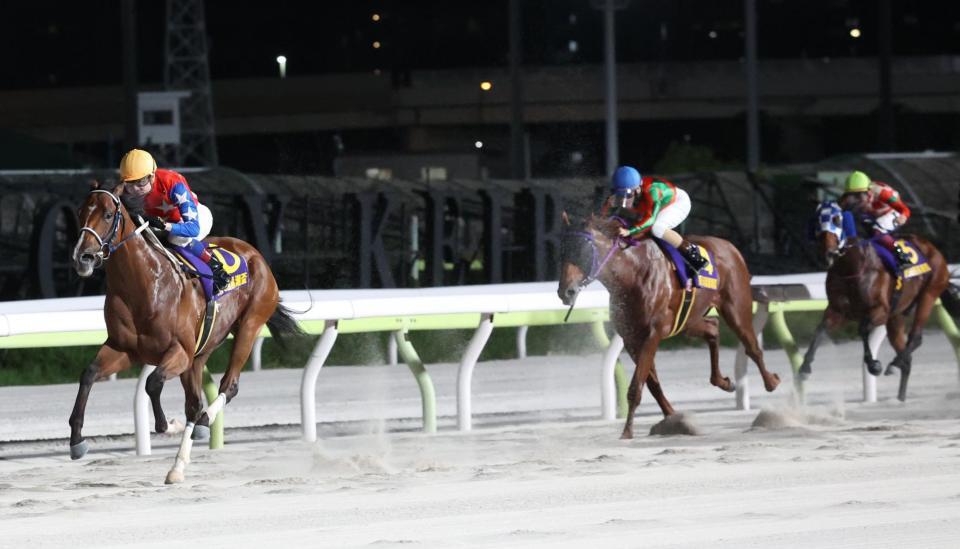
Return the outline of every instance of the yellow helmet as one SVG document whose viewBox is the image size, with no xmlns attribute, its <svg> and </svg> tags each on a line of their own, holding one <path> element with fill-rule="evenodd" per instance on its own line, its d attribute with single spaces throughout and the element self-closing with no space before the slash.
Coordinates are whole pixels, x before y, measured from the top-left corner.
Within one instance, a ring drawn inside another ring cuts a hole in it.
<svg viewBox="0 0 960 549">
<path fill-rule="evenodd" d="M 860 171 L 854 171 L 847 177 L 845 184 L 845 192 L 866 192 L 869 188 L 871 181 L 869 177 L 864 173 Z"/>
<path fill-rule="evenodd" d="M 156 162 L 150 153 L 139 149 L 133 149 L 124 155 L 121 160 L 119 169 L 120 175 L 122 181 L 132 181 L 140 179 L 155 172 L 157 168 Z"/>
</svg>

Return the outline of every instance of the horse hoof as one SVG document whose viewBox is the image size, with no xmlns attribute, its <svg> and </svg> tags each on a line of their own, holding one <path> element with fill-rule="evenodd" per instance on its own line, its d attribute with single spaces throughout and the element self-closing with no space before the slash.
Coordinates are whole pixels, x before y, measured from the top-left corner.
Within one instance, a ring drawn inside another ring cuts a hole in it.
<svg viewBox="0 0 960 549">
<path fill-rule="evenodd" d="M 171 470 L 166 477 L 165 484 L 177 484 L 183 482 L 185 477 L 183 472 L 174 470 Z"/>
<path fill-rule="evenodd" d="M 811 371 L 805 371 L 801 369 L 801 370 L 797 372 L 796 377 L 797 380 L 801 382 L 805 382 L 809 379 L 811 375 Z"/>
<path fill-rule="evenodd" d="M 883 368 L 880 362 L 876 360 L 872 360 L 867 362 L 867 369 L 870 374 L 874 376 L 878 376 L 883 372 Z"/>
<path fill-rule="evenodd" d="M 623 432 L 620 438 L 622 440 L 628 440 L 633 439 L 633 437 L 632 432 Z"/>
<path fill-rule="evenodd" d="M 774 373 L 770 375 L 771 382 L 767 383 L 765 380 L 765 389 L 767 392 L 771 392 L 775 390 L 779 385 L 781 380 L 780 381 L 779 375 Z"/>
<path fill-rule="evenodd" d="M 71 445 L 70 450 L 70 455 L 72 460 L 76 460 L 81 458 L 85 456 L 89 449 L 88 443 L 85 440 L 75 445 Z"/>
<path fill-rule="evenodd" d="M 737 389 L 736 383 L 729 381 L 727 385 L 727 388 L 724 389 L 726 392 L 731 393 L 735 392 Z"/>
<path fill-rule="evenodd" d="M 200 425 L 195 425 L 193 431 L 191 435 L 191 439 L 195 441 L 204 441 L 209 440 L 210 436 L 210 429 L 208 426 Z"/>
</svg>

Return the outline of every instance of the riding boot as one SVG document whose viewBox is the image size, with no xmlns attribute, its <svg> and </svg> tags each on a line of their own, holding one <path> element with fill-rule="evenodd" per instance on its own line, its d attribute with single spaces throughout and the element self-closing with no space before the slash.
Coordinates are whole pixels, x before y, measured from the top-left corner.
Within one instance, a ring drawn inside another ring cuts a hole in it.
<svg viewBox="0 0 960 549">
<path fill-rule="evenodd" d="M 679 249 L 684 259 L 695 272 L 699 272 L 707 263 L 707 259 L 702 256 L 698 246 L 684 239 Z"/>
<path fill-rule="evenodd" d="M 229 285 L 231 278 L 225 271 L 219 260 L 211 254 L 208 263 L 212 271 L 213 281 L 213 293 L 218 294 Z"/>
</svg>

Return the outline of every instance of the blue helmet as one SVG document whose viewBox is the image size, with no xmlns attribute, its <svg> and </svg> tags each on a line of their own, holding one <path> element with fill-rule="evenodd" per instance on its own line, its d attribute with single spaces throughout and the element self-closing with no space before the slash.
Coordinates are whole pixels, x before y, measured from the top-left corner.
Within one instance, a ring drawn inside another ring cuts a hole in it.
<svg viewBox="0 0 960 549">
<path fill-rule="evenodd" d="M 618 196 L 623 197 L 633 193 L 641 185 L 641 175 L 635 168 L 628 166 L 622 166 L 617 168 L 611 180 L 611 188 L 613 193 Z"/>
</svg>

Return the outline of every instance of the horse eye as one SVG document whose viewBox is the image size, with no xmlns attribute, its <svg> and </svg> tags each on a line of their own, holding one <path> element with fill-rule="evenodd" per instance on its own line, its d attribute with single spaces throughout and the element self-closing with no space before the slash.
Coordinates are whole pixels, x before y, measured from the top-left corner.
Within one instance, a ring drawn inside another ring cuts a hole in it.
<svg viewBox="0 0 960 549">
<path fill-rule="evenodd" d="M 105 220 L 109 220 L 108 221 L 112 219 L 114 215 L 112 212 L 109 212 L 104 215 Z"/>
</svg>

